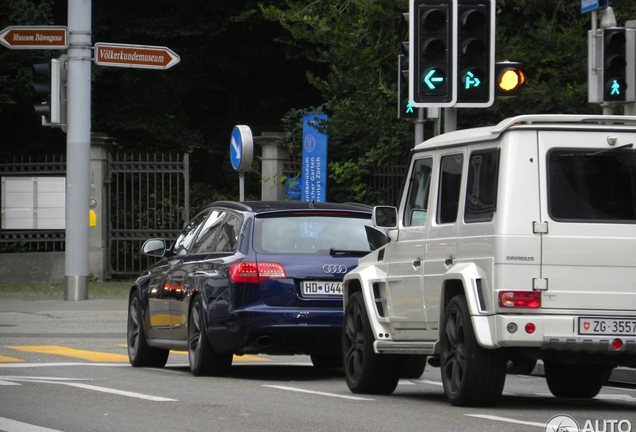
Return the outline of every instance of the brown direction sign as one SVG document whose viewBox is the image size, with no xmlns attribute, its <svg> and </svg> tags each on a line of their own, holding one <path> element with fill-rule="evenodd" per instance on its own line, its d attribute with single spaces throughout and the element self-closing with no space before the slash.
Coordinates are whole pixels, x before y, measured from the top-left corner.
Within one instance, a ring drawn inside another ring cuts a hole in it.
<svg viewBox="0 0 636 432">
<path fill-rule="evenodd" d="M 94 46 L 94 60 L 96 65 L 123 67 L 141 68 L 162 69 L 166 69 L 171 67 L 180 62 L 180 57 L 169 48 L 157 46 L 147 46 L 122 44 L 96 43 Z"/>
<path fill-rule="evenodd" d="M 0 32 L 0 44 L 12 49 L 64 49 L 68 47 L 67 28 L 62 26 L 12 26 L 6 28 Z"/>
</svg>

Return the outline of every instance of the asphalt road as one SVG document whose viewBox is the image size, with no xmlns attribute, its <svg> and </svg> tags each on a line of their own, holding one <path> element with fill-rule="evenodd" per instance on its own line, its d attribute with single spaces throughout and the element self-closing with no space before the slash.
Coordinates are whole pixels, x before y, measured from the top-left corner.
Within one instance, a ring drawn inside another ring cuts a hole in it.
<svg viewBox="0 0 636 432">
<path fill-rule="evenodd" d="M 636 385 L 611 383 L 593 400 L 559 400 L 552 397 L 542 376 L 508 376 L 502 401 L 496 408 L 454 408 L 446 402 L 437 368 L 428 367 L 421 379 L 402 380 L 392 396 L 353 395 L 347 388 L 341 370 L 321 370 L 313 367 L 306 356 L 273 357 L 269 356 L 236 356 L 230 375 L 226 378 L 194 377 L 189 373 L 186 353 L 171 352 L 167 367 L 160 369 L 135 369 L 128 364 L 126 353 L 126 299 L 98 299 L 75 302 L 56 300 L 27 301 L 0 298 L 0 431 L 13 432 L 92 431 L 134 430 L 138 432 L 153 431 L 466 431 L 543 431 L 551 417 L 568 414 L 578 422 L 582 430 L 589 421 L 590 430 L 621 431 L 636 430 Z"/>
</svg>

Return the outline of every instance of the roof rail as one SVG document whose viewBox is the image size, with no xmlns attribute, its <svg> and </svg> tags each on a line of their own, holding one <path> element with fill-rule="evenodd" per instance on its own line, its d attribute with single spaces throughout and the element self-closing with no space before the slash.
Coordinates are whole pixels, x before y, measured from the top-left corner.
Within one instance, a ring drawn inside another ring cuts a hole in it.
<svg viewBox="0 0 636 432">
<path fill-rule="evenodd" d="M 534 114 L 532 115 L 522 115 L 506 119 L 502 121 L 496 126 L 490 130 L 491 134 L 499 134 L 508 129 L 516 125 L 522 124 L 543 123 L 577 123 L 600 124 L 631 124 L 636 126 L 636 116 L 602 115 L 570 115 L 558 114 L 548 115 Z"/>
</svg>

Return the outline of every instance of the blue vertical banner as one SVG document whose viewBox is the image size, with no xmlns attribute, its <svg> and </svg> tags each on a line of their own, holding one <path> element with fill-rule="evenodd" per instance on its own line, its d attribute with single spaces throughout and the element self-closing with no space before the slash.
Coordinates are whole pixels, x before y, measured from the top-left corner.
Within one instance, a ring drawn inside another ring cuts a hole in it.
<svg viewBox="0 0 636 432">
<path fill-rule="evenodd" d="M 303 120 L 302 170 L 301 199 L 303 201 L 325 202 L 327 194 L 327 181 L 328 171 L 327 156 L 328 152 L 327 135 L 319 132 L 318 126 L 329 118 L 326 114 L 304 114 Z"/>
</svg>

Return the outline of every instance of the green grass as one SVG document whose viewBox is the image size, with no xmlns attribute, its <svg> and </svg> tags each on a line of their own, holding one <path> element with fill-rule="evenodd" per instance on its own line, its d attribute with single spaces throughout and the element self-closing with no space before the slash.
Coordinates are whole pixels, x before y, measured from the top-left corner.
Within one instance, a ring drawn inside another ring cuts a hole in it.
<svg viewBox="0 0 636 432">
<path fill-rule="evenodd" d="M 44 300 L 64 300 L 64 283 L 52 283 L 32 284 L 0 285 L 0 299 Z M 134 280 L 117 280 L 108 282 L 88 281 L 88 295 L 89 299 L 126 299 Z"/>
</svg>

